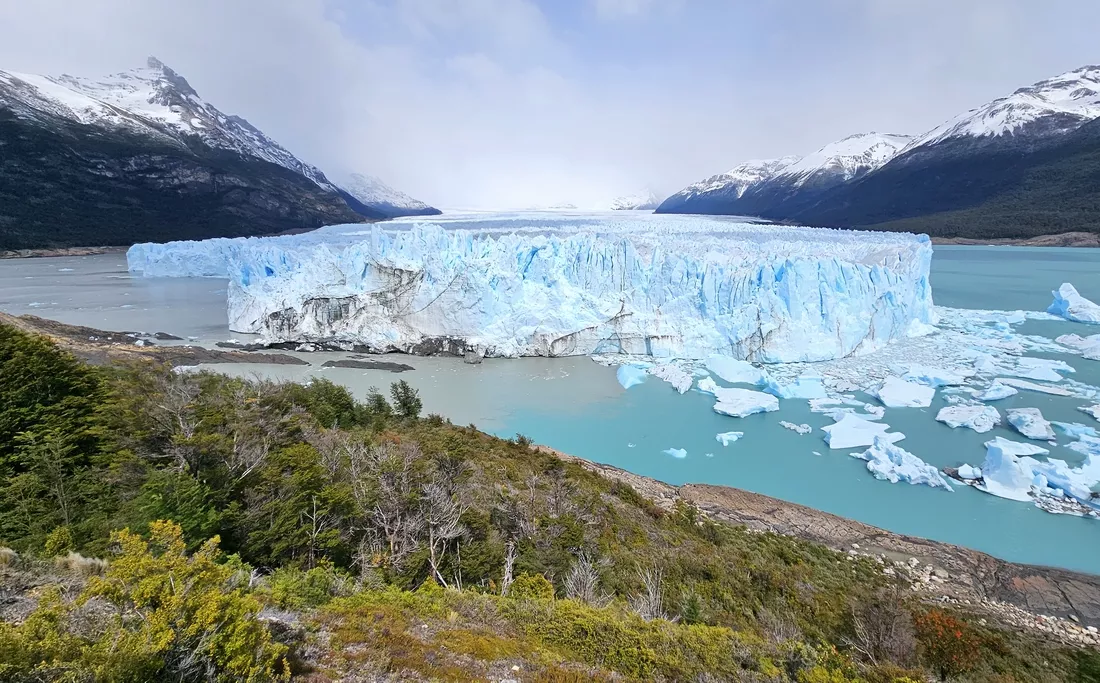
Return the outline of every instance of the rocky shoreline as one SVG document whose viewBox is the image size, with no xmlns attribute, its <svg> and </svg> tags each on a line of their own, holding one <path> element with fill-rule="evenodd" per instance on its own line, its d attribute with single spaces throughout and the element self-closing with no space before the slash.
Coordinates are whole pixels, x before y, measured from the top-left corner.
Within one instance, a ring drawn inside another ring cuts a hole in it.
<svg viewBox="0 0 1100 683">
<path fill-rule="evenodd" d="M 0 250 L 0 259 L 35 258 L 83 256 L 113 253 L 125 253 L 128 247 L 120 246 L 102 246 L 100 247 L 75 247 L 5 250 Z"/>
<path fill-rule="evenodd" d="M 669 510 L 679 503 L 691 505 L 709 518 L 763 532 L 771 532 L 817 542 L 852 557 L 863 556 L 874 558 L 886 575 L 903 575 L 928 602 L 946 603 L 1065 644 L 1100 646 L 1100 576 L 1050 567 L 1012 563 L 961 546 L 899 534 L 808 507 L 735 488 L 701 484 L 671 485 L 611 466 L 591 462 L 541 445 L 538 449 L 579 464 L 611 480 L 625 484 L 661 508 Z"/>
<path fill-rule="evenodd" d="M 932 238 L 933 245 L 969 245 L 992 246 L 1021 246 L 1044 247 L 1069 247 L 1100 248 L 1100 234 L 1085 232 L 1069 232 L 1056 234 L 1042 235 L 1025 239 L 997 238 L 982 239 L 964 238 L 948 238 L 936 237 Z"/>
</svg>

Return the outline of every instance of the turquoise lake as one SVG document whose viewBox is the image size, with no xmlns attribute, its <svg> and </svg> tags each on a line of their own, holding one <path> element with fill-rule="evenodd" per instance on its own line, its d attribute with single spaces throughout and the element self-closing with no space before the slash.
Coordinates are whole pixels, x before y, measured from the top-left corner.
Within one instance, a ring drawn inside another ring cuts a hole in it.
<svg viewBox="0 0 1100 683">
<path fill-rule="evenodd" d="M 490 360 L 476 366 L 441 358 L 399 358 L 417 369 L 398 375 L 377 371 L 319 368 L 320 364 L 340 354 L 302 354 L 311 367 L 240 365 L 211 368 L 236 374 L 302 379 L 320 375 L 347 385 L 358 395 L 401 378 L 420 389 L 427 411 L 507 437 L 520 433 L 560 450 L 675 484 L 694 482 L 729 485 L 785 499 L 899 532 L 969 546 L 1008 560 L 1100 572 L 1100 521 L 1047 513 L 1029 504 L 1000 499 L 959 484 L 953 492 L 875 480 L 849 449 L 829 450 L 818 428 L 833 423 L 828 416 L 812 413 L 805 401 L 784 400 L 780 411 L 737 419 L 712 412 L 713 398 L 695 391 L 681 395 L 656 377 L 625 391 L 616 381 L 615 370 L 585 358 Z M 170 332 L 208 342 L 234 337 L 226 328 L 224 281 L 195 279 L 161 280 L 128 277 L 122 255 L 0 261 L 0 309 L 104 328 Z M 1071 281 L 1084 296 L 1100 301 L 1100 249 L 937 246 L 932 264 L 933 297 L 938 305 L 960 308 L 1045 311 L 1053 289 Z M 887 409 L 884 421 L 907 436 L 898 445 L 939 467 L 982 463 L 984 442 L 996 436 L 1024 440 L 1004 425 L 986 434 L 950 428 L 933 420 L 945 400 L 939 392 L 931 408 Z M 994 405 L 999 408 L 1040 407 L 1046 419 L 1100 425 L 1077 409 L 1087 401 L 1023 391 Z M 1031 321 L 1014 327 L 1016 332 L 1053 338 L 1063 333 L 1097 334 L 1100 328 L 1062 321 Z M 1061 358 L 1078 370 L 1071 379 L 1100 387 L 1100 363 L 1072 355 L 1027 354 Z M 1063 446 L 1070 441 L 1061 435 L 1050 454 L 1076 464 L 1083 456 Z M 745 437 L 725 448 L 715 440 L 716 432 L 744 431 Z M 812 425 L 813 433 L 802 436 L 779 426 L 779 420 Z M 672 447 L 685 449 L 689 456 L 678 460 L 661 452 Z"/>
</svg>

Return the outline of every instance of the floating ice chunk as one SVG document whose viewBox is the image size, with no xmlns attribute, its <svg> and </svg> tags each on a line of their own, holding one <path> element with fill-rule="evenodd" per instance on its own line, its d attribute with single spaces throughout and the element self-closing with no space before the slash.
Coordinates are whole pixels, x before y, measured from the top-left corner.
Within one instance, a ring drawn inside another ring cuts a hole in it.
<svg viewBox="0 0 1100 683">
<path fill-rule="evenodd" d="M 1036 408 L 1018 408 L 1006 410 L 1006 419 L 1020 434 L 1030 439 L 1050 441 L 1055 439 L 1055 434 L 1049 421 L 1044 418 L 1040 410 Z"/>
<path fill-rule="evenodd" d="M 972 466 L 968 464 L 964 464 L 957 469 L 957 474 L 959 479 L 968 480 L 975 480 L 983 478 L 981 469 Z"/>
<path fill-rule="evenodd" d="M 666 450 L 662 451 L 662 453 L 669 455 L 677 459 L 683 459 L 687 457 L 687 451 L 684 449 L 671 448 Z"/>
<path fill-rule="evenodd" d="M 821 453 L 817 451 L 812 451 L 812 454 L 816 456 L 822 456 L 822 453 Z"/>
<path fill-rule="evenodd" d="M 692 374 L 672 363 L 660 363 L 648 370 L 649 374 L 659 378 L 669 383 L 681 394 L 686 393 L 692 386 L 694 382 L 694 378 Z"/>
<path fill-rule="evenodd" d="M 786 429 L 793 431 L 801 435 L 809 434 L 812 431 L 812 427 L 808 424 L 797 424 L 787 421 L 780 421 L 779 424 Z"/>
<path fill-rule="evenodd" d="M 1075 372 L 1074 368 L 1063 361 L 1039 358 L 1022 357 L 1017 360 L 1016 367 L 1007 373 L 1019 377 L 1043 381 L 1058 382 L 1064 378 L 1059 372 Z"/>
<path fill-rule="evenodd" d="M 929 407 L 935 394 L 934 388 L 905 381 L 895 376 L 888 376 L 878 389 L 869 393 L 875 396 L 887 407 L 897 408 L 904 407 Z"/>
<path fill-rule="evenodd" d="M 891 444 L 905 438 L 901 432 L 887 433 L 891 426 L 886 424 L 873 422 L 858 416 L 850 414 L 844 414 L 832 425 L 822 427 L 822 431 L 826 432 L 825 440 L 831 449 L 848 448 L 873 445 L 876 438 L 881 437 Z"/>
<path fill-rule="evenodd" d="M 908 371 L 901 378 L 907 381 L 932 387 L 952 386 L 964 384 L 967 378 L 972 373 L 961 370 L 950 370 L 942 368 L 917 365 L 909 365 Z"/>
<path fill-rule="evenodd" d="M 1059 427 L 1066 435 L 1072 438 L 1089 437 L 1097 437 L 1098 433 L 1096 429 L 1092 427 L 1078 423 L 1072 423 L 1053 421 L 1052 424 Z"/>
<path fill-rule="evenodd" d="M 728 446 L 731 443 L 735 442 L 744 436 L 744 432 L 732 431 L 730 432 L 720 433 L 716 435 L 716 440 L 724 446 Z"/>
<path fill-rule="evenodd" d="M 782 383 L 770 378 L 763 390 L 782 399 L 818 399 L 826 397 L 827 393 L 820 376 L 807 376 L 798 377 L 794 382 Z"/>
<path fill-rule="evenodd" d="M 714 394 L 718 400 L 712 408 L 716 412 L 734 417 L 745 417 L 752 414 L 779 410 L 779 402 L 775 397 L 765 393 L 746 389 L 730 388 L 717 388 Z"/>
<path fill-rule="evenodd" d="M 729 383 L 743 383 L 755 385 L 764 385 L 768 380 L 768 375 L 765 371 L 754 366 L 749 362 L 722 355 L 712 355 L 707 358 L 706 367 L 720 378 Z"/>
<path fill-rule="evenodd" d="M 59 267 L 58 272 L 72 272 L 75 270 L 72 268 L 64 267 L 66 268 L 60 268 Z"/>
<path fill-rule="evenodd" d="M 1073 285 L 1069 283 L 1063 283 L 1058 290 L 1053 292 L 1054 300 L 1049 308 L 1048 312 L 1072 321 L 1087 323 L 1100 324 L 1100 306 L 1080 295 Z"/>
<path fill-rule="evenodd" d="M 712 458 L 714 457 L 714 453 L 704 453 L 705 457 Z"/>
<path fill-rule="evenodd" d="M 958 405 L 941 408 L 935 419 L 946 424 L 952 428 L 967 427 L 979 433 L 989 432 L 995 426 L 1000 423 L 1000 415 L 996 408 L 989 406 Z"/>
<path fill-rule="evenodd" d="M 1049 450 L 1028 444 L 1011 441 L 999 436 L 985 444 L 988 451 L 981 467 L 983 483 L 978 488 L 993 495 L 1014 500 L 1027 501 L 1031 499 L 1030 493 L 1034 475 L 1027 462 L 1021 463 L 1020 458 L 1024 456 L 1049 454 Z"/>
<path fill-rule="evenodd" d="M 1100 360 L 1100 334 L 1092 335 L 1084 337 L 1074 334 L 1058 336 L 1055 341 L 1062 345 L 1078 351 L 1084 358 L 1092 360 Z"/>
<path fill-rule="evenodd" d="M 939 487 L 952 491 L 951 487 L 937 469 L 911 453 L 895 445 L 881 436 L 876 436 L 870 448 L 861 453 L 851 453 L 852 456 L 867 461 L 867 469 L 878 479 L 896 483 L 906 481 L 914 485 L 926 485 L 934 488 Z"/>
<path fill-rule="evenodd" d="M 1088 414 L 1097 420 L 1100 420 L 1100 404 L 1089 406 L 1083 406 L 1079 407 L 1079 410 Z"/>
<path fill-rule="evenodd" d="M 1025 380 L 1012 378 L 1002 377 L 997 380 L 999 383 L 1013 387 L 1057 396 L 1073 396 L 1074 392 L 1062 388 L 1053 386 L 1036 384 Z"/>
<path fill-rule="evenodd" d="M 1005 399 L 1018 393 L 1017 389 L 998 381 L 993 383 L 984 391 L 975 395 L 978 400 L 987 402 Z"/>
<path fill-rule="evenodd" d="M 629 448 L 635 448 L 636 446 L 636 444 L 632 443 L 628 443 L 627 446 Z"/>
<path fill-rule="evenodd" d="M 619 382 L 624 389 L 628 389 L 644 382 L 647 376 L 647 372 L 644 368 L 632 365 L 620 365 L 616 373 L 616 376 Z"/>
</svg>

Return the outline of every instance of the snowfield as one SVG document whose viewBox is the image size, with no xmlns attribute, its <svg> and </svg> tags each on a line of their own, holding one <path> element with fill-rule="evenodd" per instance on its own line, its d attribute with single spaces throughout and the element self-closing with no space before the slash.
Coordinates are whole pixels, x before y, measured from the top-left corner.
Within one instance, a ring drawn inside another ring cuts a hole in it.
<svg viewBox="0 0 1100 683">
<path fill-rule="evenodd" d="M 628 217 L 528 213 L 514 216 L 330 227 L 304 235 L 135 245 L 128 253 L 129 270 L 149 276 L 229 276 L 229 326 L 236 332 L 259 333 L 269 342 L 326 342 L 359 345 L 375 351 L 414 351 L 442 343 L 486 356 L 549 356 L 615 354 L 699 359 L 714 354 L 767 363 L 825 360 L 872 352 L 898 339 L 925 331 L 934 320 L 928 275 L 932 251 L 928 237 L 901 233 L 874 233 L 741 223 L 721 219 L 681 216 Z"/>
</svg>

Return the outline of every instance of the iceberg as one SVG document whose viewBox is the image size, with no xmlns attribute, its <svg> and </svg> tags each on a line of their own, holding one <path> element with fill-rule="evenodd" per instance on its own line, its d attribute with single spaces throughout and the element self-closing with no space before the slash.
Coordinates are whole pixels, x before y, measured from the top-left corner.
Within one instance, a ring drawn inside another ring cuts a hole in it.
<svg viewBox="0 0 1100 683">
<path fill-rule="evenodd" d="M 724 446 L 728 446 L 731 443 L 735 442 L 744 436 L 744 432 L 730 431 L 732 432 L 720 433 L 716 435 L 716 440 Z"/>
<path fill-rule="evenodd" d="M 1098 437 L 1100 434 L 1095 428 L 1078 423 L 1071 423 L 1052 421 L 1053 425 L 1057 426 L 1069 437 L 1078 439 L 1082 437 Z"/>
<path fill-rule="evenodd" d="M 936 388 L 946 386 L 952 386 L 964 384 L 967 377 L 973 373 L 966 370 L 955 371 L 942 368 L 923 366 L 914 364 L 909 366 L 908 371 L 902 375 L 901 379 L 913 383 L 920 384 Z"/>
<path fill-rule="evenodd" d="M 940 410 L 935 419 L 952 428 L 967 427 L 981 434 L 990 431 L 1000 422 L 1000 415 L 996 408 L 989 406 L 958 405 L 945 407 Z"/>
<path fill-rule="evenodd" d="M 1059 316 L 1071 321 L 1095 324 L 1100 324 L 1100 306 L 1080 295 L 1074 286 L 1069 283 L 1063 283 L 1059 288 L 1053 292 L 1054 300 L 1048 309 L 1049 313 Z"/>
<path fill-rule="evenodd" d="M 935 320 L 928 277 L 932 251 L 927 236 L 738 223 L 693 216 L 592 217 L 536 214 L 386 224 L 332 226 L 300 235 L 135 245 L 126 253 L 130 271 L 147 276 L 228 276 L 228 315 L 232 331 L 260 334 L 266 342 L 347 344 L 373 351 L 450 352 L 509 357 L 614 354 L 702 359 L 714 354 L 763 363 L 822 361 L 873 352 Z"/>
<path fill-rule="evenodd" d="M 779 410 L 779 402 L 775 397 L 762 392 L 745 389 L 720 387 L 709 377 L 698 382 L 699 390 L 713 395 L 718 399 L 713 408 L 715 412 L 735 417 L 742 417 L 761 412 L 770 412 Z"/>
<path fill-rule="evenodd" d="M 694 378 L 692 374 L 671 363 L 662 363 L 648 369 L 648 373 L 671 384 L 678 393 L 683 394 L 690 390 L 694 382 Z"/>
<path fill-rule="evenodd" d="M 977 480 L 982 478 L 982 474 L 981 469 L 972 466 L 968 464 L 964 464 L 957 469 L 957 475 L 959 479 L 966 480 Z"/>
<path fill-rule="evenodd" d="M 1051 395 L 1062 396 L 1074 396 L 1073 392 L 1062 388 L 1048 385 L 1042 385 L 1020 379 L 1006 377 L 1002 377 L 996 381 L 1002 384 L 1019 389 L 1023 389 Z"/>
<path fill-rule="evenodd" d="M 1014 500 L 1025 501 L 1030 500 L 1031 483 L 1034 479 L 1034 475 L 1027 463 L 1021 463 L 1021 456 L 1046 455 L 1050 451 L 1040 447 L 998 437 L 984 444 L 988 451 L 981 467 L 983 481 L 977 488 L 993 495 Z"/>
<path fill-rule="evenodd" d="M 1038 408 L 1020 408 L 1016 409 L 1007 409 L 1006 414 L 1006 419 L 1020 434 L 1030 439 L 1037 440 L 1051 441 L 1056 438 L 1050 422 L 1045 419 Z"/>
<path fill-rule="evenodd" d="M 817 376 L 801 376 L 792 382 L 786 383 L 771 379 L 767 381 L 764 391 L 782 399 L 822 399 L 828 396 L 821 377 Z"/>
<path fill-rule="evenodd" d="M 779 424 L 784 428 L 795 432 L 800 435 L 805 435 L 811 433 L 812 427 L 808 424 L 797 424 L 787 421 L 780 421 Z"/>
<path fill-rule="evenodd" d="M 617 380 L 624 389 L 628 389 L 644 382 L 647 376 L 647 371 L 643 368 L 631 365 L 623 365 L 618 368 L 616 374 Z"/>
<path fill-rule="evenodd" d="M 975 395 L 978 400 L 986 402 L 1001 400 L 1009 397 L 1018 393 L 1018 389 L 1012 387 L 1000 382 L 994 382 L 984 391 Z"/>
<path fill-rule="evenodd" d="M 1091 360 L 1100 360 L 1100 334 L 1092 335 L 1084 337 L 1074 334 L 1058 336 L 1055 341 L 1058 343 L 1075 350 L 1085 358 Z"/>
<path fill-rule="evenodd" d="M 882 423 L 872 422 L 856 415 L 850 414 L 843 414 L 835 423 L 821 428 L 826 434 L 825 440 L 831 449 L 849 448 L 863 446 L 872 446 L 877 438 L 881 438 L 889 443 L 894 443 L 905 438 L 903 433 L 887 433 L 891 426 Z"/>
<path fill-rule="evenodd" d="M 1074 468 L 1062 460 L 1050 458 L 1042 462 L 1030 456 L 1049 454 L 1046 449 L 1010 441 L 1000 437 L 986 443 L 987 455 L 981 468 L 982 480 L 978 488 L 994 495 L 1018 501 L 1034 500 L 1041 506 L 1052 511 L 1082 514 L 1086 511 L 1096 515 L 1098 505 L 1092 489 L 1100 482 L 1100 440 L 1085 436 L 1069 447 L 1086 455 L 1084 463 Z M 1075 507 L 1067 507 L 1056 502 L 1070 500 Z"/>
<path fill-rule="evenodd" d="M 1017 360 L 1016 368 L 1007 373 L 1017 377 L 1042 381 L 1059 382 L 1064 378 L 1059 372 L 1075 372 L 1074 368 L 1063 361 L 1028 357 L 1022 357 Z"/>
<path fill-rule="evenodd" d="M 888 376 L 878 389 L 869 392 L 874 396 L 885 406 L 894 408 L 905 407 L 929 407 L 935 394 L 935 389 L 931 387 L 906 381 L 895 376 Z"/>
<path fill-rule="evenodd" d="M 1079 410 L 1091 416 L 1095 419 L 1100 421 L 1100 404 L 1089 406 L 1083 406 L 1079 407 Z"/>
<path fill-rule="evenodd" d="M 683 459 L 687 457 L 687 453 L 686 449 L 682 449 L 670 448 L 661 452 L 677 459 Z"/>
<path fill-rule="evenodd" d="M 870 448 L 861 453 L 852 453 L 851 456 L 867 461 L 867 469 L 878 479 L 896 483 L 906 481 L 914 485 L 925 485 L 935 488 L 944 488 L 949 491 L 954 490 L 936 468 L 909 452 L 897 446 L 883 436 L 876 436 Z"/>
<path fill-rule="evenodd" d="M 706 361 L 706 368 L 723 380 L 730 383 L 742 383 L 756 385 L 763 385 L 769 381 L 767 373 L 746 361 L 719 355 L 710 355 Z"/>
</svg>

